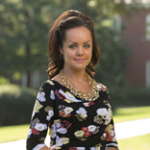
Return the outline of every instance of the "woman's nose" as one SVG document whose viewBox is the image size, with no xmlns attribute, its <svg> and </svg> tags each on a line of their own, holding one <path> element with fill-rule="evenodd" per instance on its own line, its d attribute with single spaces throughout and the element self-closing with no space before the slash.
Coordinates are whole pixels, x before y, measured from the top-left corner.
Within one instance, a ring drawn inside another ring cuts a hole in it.
<svg viewBox="0 0 150 150">
<path fill-rule="evenodd" d="M 77 55 L 83 55 L 83 47 L 78 47 L 77 50 Z"/>
</svg>

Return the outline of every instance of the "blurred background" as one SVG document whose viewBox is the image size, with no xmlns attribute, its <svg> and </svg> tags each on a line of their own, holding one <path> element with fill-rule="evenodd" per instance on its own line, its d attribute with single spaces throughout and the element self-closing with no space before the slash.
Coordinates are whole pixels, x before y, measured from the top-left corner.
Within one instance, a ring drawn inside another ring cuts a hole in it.
<svg viewBox="0 0 150 150">
<path fill-rule="evenodd" d="M 128 112 L 130 112 L 127 117 L 140 112 L 140 116 L 145 109 L 145 116 L 138 118 L 137 116 L 133 119 L 140 119 L 146 116 L 150 118 L 150 107 L 146 107 L 146 110 L 143 106 L 150 106 L 150 4 L 150 0 L 35 0 L 1 0 L 0 3 L 0 125 L 2 130 L 4 126 L 28 124 L 29 122 L 37 91 L 42 83 L 47 79 L 47 74 L 46 72 L 49 60 L 47 54 L 47 44 L 49 35 L 49 31 L 55 20 L 60 14 L 69 9 L 74 9 L 82 12 L 90 17 L 94 24 L 96 32 L 96 38 L 101 50 L 100 60 L 96 68 L 97 72 L 95 76 L 96 81 L 104 84 L 109 88 L 115 117 L 119 108 L 127 107 L 125 108 L 136 107 L 135 111 L 127 109 L 120 113 L 120 118 Z M 117 120 L 116 122 L 129 120 Z M 140 107 L 144 108 L 140 111 Z M 2 140 L 1 142 L 6 142 Z"/>
</svg>

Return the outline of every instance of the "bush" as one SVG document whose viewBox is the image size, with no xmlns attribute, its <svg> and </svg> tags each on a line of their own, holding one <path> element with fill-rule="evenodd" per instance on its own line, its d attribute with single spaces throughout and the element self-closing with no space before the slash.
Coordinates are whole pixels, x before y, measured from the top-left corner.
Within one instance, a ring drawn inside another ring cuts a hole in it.
<svg viewBox="0 0 150 150">
<path fill-rule="evenodd" d="M 0 86 L 0 126 L 10 125 L 25 124 L 30 123 L 30 119 L 37 92 L 36 90 L 29 88 L 23 88 L 16 85 L 4 85 Z M 110 88 L 111 103 L 112 101 L 113 109 L 115 109 L 117 107 L 138 106 L 143 106 L 150 105 L 150 89 L 142 88 L 133 88 L 129 87 L 131 88 L 113 89 Z"/>
<path fill-rule="evenodd" d="M 0 85 L 10 84 L 10 80 L 9 79 L 2 76 L 0 76 Z"/>
<path fill-rule="evenodd" d="M 4 85 L 0 86 L 0 126 L 9 125 L 25 124 L 30 122 L 31 115 L 37 92 L 36 90 L 29 88 L 23 88 L 19 86 L 10 84 L 12 85 Z"/>
<path fill-rule="evenodd" d="M 149 88 L 139 87 L 129 87 L 131 88 L 127 87 L 129 88 L 124 88 L 116 90 L 112 92 L 110 91 L 111 96 L 112 100 L 112 103 L 114 107 L 120 106 L 122 107 L 126 106 L 124 107 L 131 106 L 145 106 L 150 105 L 150 90 Z"/>
</svg>

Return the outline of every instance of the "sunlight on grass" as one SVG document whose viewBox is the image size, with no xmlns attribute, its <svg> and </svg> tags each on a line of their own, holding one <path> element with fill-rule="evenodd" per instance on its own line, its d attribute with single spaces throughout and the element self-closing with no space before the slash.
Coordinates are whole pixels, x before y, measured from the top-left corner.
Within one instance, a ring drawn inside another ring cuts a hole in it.
<svg viewBox="0 0 150 150">
<path fill-rule="evenodd" d="M 146 106 L 148 107 L 140 107 L 124 108 L 120 108 L 116 110 L 115 109 L 114 116 L 114 121 L 115 123 L 119 122 L 128 121 L 139 119 L 148 118 L 150 118 L 150 106 Z"/>
<path fill-rule="evenodd" d="M 1 127 L 0 130 L 0 136 L 1 134 L 0 139 L 0 143 L 4 142 L 13 141 L 17 140 L 24 139 L 27 137 L 28 129 L 29 129 L 29 125 L 18 125 L 16 126 Z"/>
<path fill-rule="evenodd" d="M 121 140 L 118 141 L 119 147 L 120 150 L 150 150 L 150 134 L 146 134 L 146 135 L 136 137 L 127 139 Z"/>
</svg>

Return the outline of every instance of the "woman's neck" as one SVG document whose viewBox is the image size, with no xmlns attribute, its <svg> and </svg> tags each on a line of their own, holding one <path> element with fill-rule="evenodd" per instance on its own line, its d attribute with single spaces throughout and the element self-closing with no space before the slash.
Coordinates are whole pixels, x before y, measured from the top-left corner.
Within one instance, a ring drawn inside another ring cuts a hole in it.
<svg viewBox="0 0 150 150">
<path fill-rule="evenodd" d="M 84 70 L 78 71 L 71 69 L 64 68 L 62 69 L 64 73 L 71 82 L 76 82 L 80 83 L 87 80 L 86 77 L 86 71 Z"/>
</svg>

